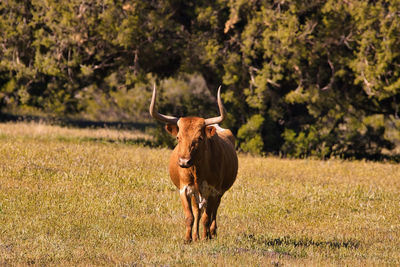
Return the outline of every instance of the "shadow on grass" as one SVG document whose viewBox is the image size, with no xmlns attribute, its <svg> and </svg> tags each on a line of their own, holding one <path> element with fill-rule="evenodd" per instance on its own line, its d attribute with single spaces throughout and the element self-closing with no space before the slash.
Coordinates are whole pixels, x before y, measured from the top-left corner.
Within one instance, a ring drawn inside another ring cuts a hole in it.
<svg viewBox="0 0 400 267">
<path fill-rule="evenodd" d="M 86 137 L 82 137 L 84 138 L 79 138 L 80 141 L 87 142 L 109 143 L 114 143 L 118 144 L 119 142 L 120 144 L 135 145 L 144 146 L 154 148 L 158 147 L 160 146 L 156 144 L 153 141 L 142 138 L 121 139 L 102 138 Z"/>
<path fill-rule="evenodd" d="M 250 242 L 264 245 L 268 247 L 282 246 L 305 247 L 314 247 L 334 249 L 346 248 L 349 249 L 357 249 L 360 245 L 360 241 L 353 239 L 346 239 L 342 240 L 338 239 L 328 240 L 317 240 L 307 237 L 294 238 L 289 236 L 285 236 L 276 238 L 266 237 L 260 236 L 262 237 L 257 237 L 252 234 L 249 234 L 245 236 Z"/>
<path fill-rule="evenodd" d="M 151 123 L 147 122 L 140 122 L 98 121 L 78 119 L 54 117 L 48 116 L 22 115 L 16 115 L 9 113 L 0 112 L 0 122 L 17 122 L 19 121 L 43 123 L 68 127 L 83 128 L 106 128 L 113 129 L 134 130 L 138 130 L 144 132 L 148 129 L 155 129 L 157 126 L 156 122 Z M 381 154 L 351 154 L 343 155 L 342 158 L 348 160 L 358 160 L 365 159 L 370 161 L 396 163 L 400 163 L 400 154 L 396 154 L 388 155 L 379 153 Z M 141 138 L 122 141 L 123 142 L 110 139 L 96 140 L 99 138 L 94 138 L 90 141 L 104 142 L 108 142 L 110 143 L 117 142 L 129 144 L 137 144 L 152 147 L 161 147 L 161 146 L 173 148 L 174 146 L 173 141 L 165 141 L 170 139 L 164 136 L 159 136 L 164 141 L 157 143 Z"/>
<path fill-rule="evenodd" d="M 42 123 L 50 125 L 56 125 L 64 127 L 80 128 L 101 129 L 101 128 L 123 130 L 136 130 L 145 133 L 149 129 L 156 128 L 156 123 L 136 122 L 121 122 L 115 121 L 113 122 L 101 121 L 83 120 L 67 118 L 50 117 L 27 115 L 22 116 L 5 113 L 0 113 L 0 122 L 31 122 Z M 117 143 L 131 145 L 137 145 L 156 148 L 161 146 L 154 140 L 139 137 L 135 138 L 116 138 L 116 139 L 104 137 L 77 137 L 61 136 L 56 139 L 66 142 L 87 142 L 110 143 Z"/>
<path fill-rule="evenodd" d="M 31 122 L 41 122 L 49 124 L 63 126 L 79 128 L 103 128 L 122 129 L 131 130 L 135 129 L 137 130 L 144 131 L 148 128 L 152 128 L 156 127 L 156 123 L 136 122 L 120 122 L 116 121 L 112 122 L 87 120 L 75 119 L 67 118 L 51 117 L 28 115 L 21 116 L 19 115 L 15 115 L 8 113 L 0 113 L 0 122 L 16 122 L 20 121 Z"/>
</svg>

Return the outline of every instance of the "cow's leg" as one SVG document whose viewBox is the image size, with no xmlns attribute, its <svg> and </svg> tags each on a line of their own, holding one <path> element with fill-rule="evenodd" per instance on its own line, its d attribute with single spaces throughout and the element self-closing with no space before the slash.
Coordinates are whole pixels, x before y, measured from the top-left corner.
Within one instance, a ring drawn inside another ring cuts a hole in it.
<svg viewBox="0 0 400 267">
<path fill-rule="evenodd" d="M 210 231 L 210 227 L 212 220 L 213 212 L 215 208 L 216 203 L 216 199 L 212 197 L 209 197 L 207 200 L 206 205 L 204 209 L 204 211 L 202 215 L 202 221 L 203 227 L 202 240 L 209 238 L 211 238 Z"/>
<path fill-rule="evenodd" d="M 194 195 L 192 195 L 191 200 L 192 210 L 194 218 L 194 222 L 193 226 L 192 237 L 193 241 L 197 241 L 199 238 L 199 222 L 200 216 L 199 205 Z"/>
<path fill-rule="evenodd" d="M 209 234 L 210 220 L 210 216 L 209 212 L 207 212 L 208 209 L 206 208 L 205 207 L 201 218 L 203 227 L 202 232 L 202 234 L 201 239 L 204 240 L 210 237 Z"/>
<path fill-rule="evenodd" d="M 194 219 L 190 203 L 191 202 L 190 195 L 189 198 L 186 194 L 186 189 L 184 192 L 180 194 L 180 196 L 184 211 L 185 215 L 185 221 L 186 229 L 185 238 L 185 242 L 190 242 L 191 240 L 191 235 Z"/>
<path fill-rule="evenodd" d="M 210 234 L 212 238 L 217 236 L 217 225 L 216 221 L 217 213 L 220 203 L 221 199 L 221 196 L 217 196 L 216 202 L 214 206 L 214 209 L 212 213 L 212 216 L 210 230 Z"/>
</svg>

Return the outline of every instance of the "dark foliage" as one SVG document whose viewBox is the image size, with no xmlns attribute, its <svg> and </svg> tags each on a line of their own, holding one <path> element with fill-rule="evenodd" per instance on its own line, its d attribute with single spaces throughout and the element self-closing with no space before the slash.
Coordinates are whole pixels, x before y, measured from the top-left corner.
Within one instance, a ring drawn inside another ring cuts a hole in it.
<svg viewBox="0 0 400 267">
<path fill-rule="evenodd" d="M 217 113 L 214 96 L 219 85 L 223 84 L 223 98 L 230 115 L 224 124 L 238 135 L 240 150 L 258 154 L 269 153 L 292 157 L 332 157 L 381 159 L 383 152 L 389 152 L 399 144 L 400 72 L 400 0 L 367 2 L 362 0 L 330 1 L 257 1 L 229 0 L 209 1 L 74 1 L 0 1 L 0 106 L 3 110 L 34 109 L 61 116 L 79 114 L 90 119 L 149 120 L 147 109 L 153 83 L 158 83 L 160 90 L 160 111 L 177 115 L 213 116 Z M 158 132 L 160 144 L 169 143 Z"/>
</svg>

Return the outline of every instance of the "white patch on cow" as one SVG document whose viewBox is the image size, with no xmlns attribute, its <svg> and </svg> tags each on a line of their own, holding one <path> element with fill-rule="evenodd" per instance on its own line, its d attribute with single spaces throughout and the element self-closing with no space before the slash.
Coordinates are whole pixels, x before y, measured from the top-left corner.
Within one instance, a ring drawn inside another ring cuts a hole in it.
<svg viewBox="0 0 400 267">
<path fill-rule="evenodd" d="M 221 132 L 225 130 L 227 130 L 221 127 L 217 124 L 211 124 L 213 125 L 209 125 L 215 127 L 217 131 L 217 132 Z"/>
<path fill-rule="evenodd" d="M 179 190 L 181 195 L 184 194 L 189 198 L 193 195 L 194 195 L 198 204 L 200 210 L 205 204 L 205 199 L 201 196 L 199 192 L 196 192 L 196 191 L 193 185 L 185 185 L 184 187 Z"/>
<path fill-rule="evenodd" d="M 205 208 L 207 204 L 207 200 L 210 196 L 212 197 L 216 197 L 222 194 L 216 189 L 205 181 L 203 181 L 200 186 L 199 190 L 201 191 L 199 192 L 195 189 L 193 185 L 186 185 L 182 188 L 179 190 L 181 195 L 184 194 L 188 197 L 194 196 L 199 207 L 199 209 Z"/>
<path fill-rule="evenodd" d="M 178 190 L 180 191 L 180 195 L 184 194 L 186 191 L 186 189 L 188 185 L 185 185 L 182 189 Z"/>
<path fill-rule="evenodd" d="M 194 187 L 189 185 L 185 185 L 184 187 L 180 189 L 180 194 L 184 194 L 189 197 L 190 196 L 194 193 Z"/>
<path fill-rule="evenodd" d="M 197 198 L 196 199 L 200 210 L 204 207 L 206 206 L 206 199 L 202 197 L 200 193 L 196 195 L 199 195 L 195 197 Z"/>
<path fill-rule="evenodd" d="M 179 129 L 179 125 L 180 119 L 178 119 L 177 124 L 177 125 Z"/>
</svg>

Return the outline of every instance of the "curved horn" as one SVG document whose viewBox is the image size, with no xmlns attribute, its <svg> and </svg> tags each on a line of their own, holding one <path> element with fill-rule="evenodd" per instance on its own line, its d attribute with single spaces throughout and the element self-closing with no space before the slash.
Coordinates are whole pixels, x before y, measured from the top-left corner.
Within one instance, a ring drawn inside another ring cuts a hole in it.
<svg viewBox="0 0 400 267">
<path fill-rule="evenodd" d="M 158 113 L 157 109 L 155 108 L 157 92 L 155 82 L 154 85 L 153 93 L 149 109 L 150 115 L 161 122 L 169 123 L 173 124 L 177 124 L 177 123 L 179 119 L 175 117 L 171 116 L 169 116 Z"/>
<path fill-rule="evenodd" d="M 223 105 L 222 102 L 221 98 L 220 93 L 221 86 L 219 86 L 217 96 L 217 100 L 220 113 L 220 116 L 216 117 L 210 118 L 205 119 L 205 123 L 206 127 L 208 125 L 221 123 L 224 119 L 226 114 L 225 115 L 225 110 Z"/>
</svg>

